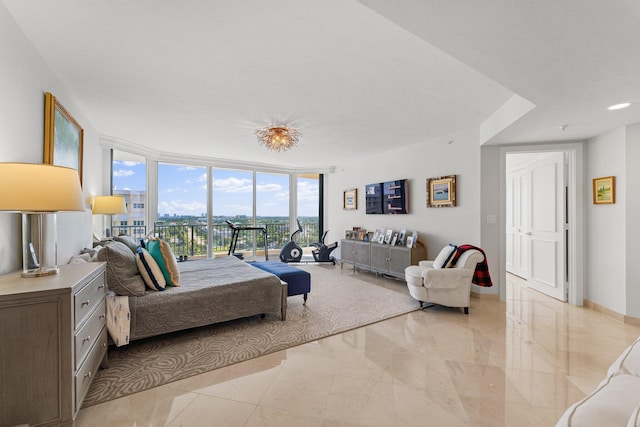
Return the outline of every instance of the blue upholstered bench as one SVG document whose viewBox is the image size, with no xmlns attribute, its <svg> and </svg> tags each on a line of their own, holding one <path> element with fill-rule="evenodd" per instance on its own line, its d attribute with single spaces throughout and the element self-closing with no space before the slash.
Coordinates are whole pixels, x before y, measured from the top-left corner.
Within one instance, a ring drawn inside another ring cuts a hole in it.
<svg viewBox="0 0 640 427">
<path fill-rule="evenodd" d="M 288 284 L 288 296 L 291 296 L 303 294 L 304 304 L 306 304 L 308 294 L 310 291 L 310 273 L 307 272 L 282 262 L 276 261 L 260 261 L 248 263 L 255 267 L 271 273 L 275 275 Z"/>
</svg>

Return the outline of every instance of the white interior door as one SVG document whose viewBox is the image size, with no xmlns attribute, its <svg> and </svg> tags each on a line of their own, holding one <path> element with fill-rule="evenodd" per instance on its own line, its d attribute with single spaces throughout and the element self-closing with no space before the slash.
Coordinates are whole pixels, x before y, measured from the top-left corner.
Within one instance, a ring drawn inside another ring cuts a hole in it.
<svg viewBox="0 0 640 427">
<path fill-rule="evenodd" d="M 565 246 L 565 191 L 566 183 L 564 153 L 558 152 L 533 163 L 530 167 L 531 190 L 530 273 L 527 284 L 532 288 L 562 301 L 567 301 L 566 289 L 565 260 L 566 255 Z"/>
<path fill-rule="evenodd" d="M 530 239 L 530 213 L 531 207 L 530 200 L 531 196 L 530 189 L 531 185 L 530 176 L 530 172 L 528 168 L 520 168 L 508 172 L 507 177 L 506 232 L 506 267 L 507 271 L 525 279 L 529 279 L 529 263 L 530 259 L 529 255 Z"/>
</svg>

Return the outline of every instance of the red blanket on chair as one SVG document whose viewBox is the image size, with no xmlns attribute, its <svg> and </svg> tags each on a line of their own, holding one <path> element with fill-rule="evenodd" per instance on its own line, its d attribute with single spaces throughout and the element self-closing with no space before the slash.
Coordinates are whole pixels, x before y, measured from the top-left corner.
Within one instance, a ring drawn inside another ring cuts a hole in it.
<svg viewBox="0 0 640 427">
<path fill-rule="evenodd" d="M 482 248 L 466 244 L 458 246 L 451 262 L 451 266 L 455 266 L 460 256 L 467 250 L 471 249 L 475 249 L 481 252 L 484 256 L 484 260 L 476 265 L 476 266 L 472 280 L 472 284 L 473 283 L 479 286 L 486 287 L 491 287 L 493 286 L 488 267 L 487 258 Z"/>
</svg>

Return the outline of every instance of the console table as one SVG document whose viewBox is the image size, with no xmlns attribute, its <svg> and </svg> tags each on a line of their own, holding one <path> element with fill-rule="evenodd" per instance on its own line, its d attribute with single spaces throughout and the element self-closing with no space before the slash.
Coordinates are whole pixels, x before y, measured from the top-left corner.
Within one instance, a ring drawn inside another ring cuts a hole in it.
<svg viewBox="0 0 640 427">
<path fill-rule="evenodd" d="M 100 363 L 106 363 L 107 342 L 105 298 L 106 294 L 105 263 L 86 263 L 60 266 L 60 274 L 35 278 L 20 278 L 20 272 L 7 274 L 0 277 L 0 425 L 28 424 L 32 426 L 43 425 L 72 425 Z"/>
<path fill-rule="evenodd" d="M 347 239 L 341 240 L 341 269 L 344 263 L 352 264 L 354 268 L 358 268 L 403 279 L 405 268 L 411 265 L 417 265 L 420 260 L 426 259 L 426 250 L 425 246 L 419 243 L 415 248 L 409 248 L 401 246 L 393 246 L 385 244 Z"/>
</svg>

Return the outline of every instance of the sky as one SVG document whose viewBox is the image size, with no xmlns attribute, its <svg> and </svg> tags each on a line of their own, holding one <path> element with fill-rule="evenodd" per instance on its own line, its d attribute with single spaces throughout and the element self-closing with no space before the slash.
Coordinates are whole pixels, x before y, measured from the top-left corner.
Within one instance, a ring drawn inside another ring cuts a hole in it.
<svg viewBox="0 0 640 427">
<path fill-rule="evenodd" d="M 206 214 L 206 200 L 207 168 L 161 163 L 158 166 L 158 216 L 173 215 L 201 216 Z M 221 169 L 213 168 L 213 215 L 230 216 L 241 215 L 252 216 L 253 180 L 253 173 L 249 171 Z M 289 175 L 256 173 L 256 192 L 257 216 L 288 216 L 289 198 Z M 146 166 L 144 162 L 113 160 L 113 190 L 146 191 Z M 317 216 L 318 208 L 318 180 L 298 178 L 298 216 Z"/>
</svg>

